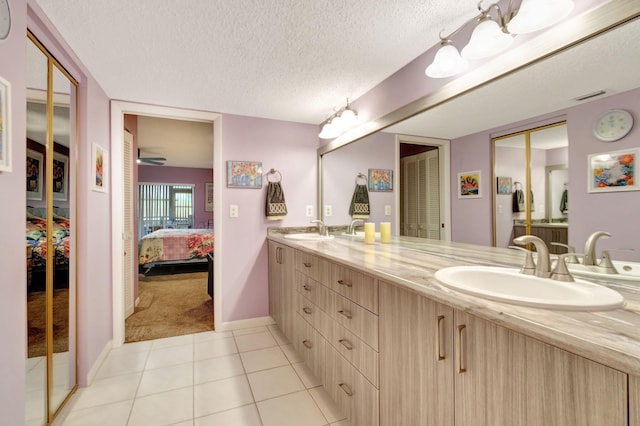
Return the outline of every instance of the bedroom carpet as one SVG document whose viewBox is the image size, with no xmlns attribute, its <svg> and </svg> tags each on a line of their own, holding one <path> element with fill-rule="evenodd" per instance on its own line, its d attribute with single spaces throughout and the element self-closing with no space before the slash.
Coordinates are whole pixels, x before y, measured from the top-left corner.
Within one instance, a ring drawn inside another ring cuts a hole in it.
<svg viewBox="0 0 640 426">
<path fill-rule="evenodd" d="M 46 355 L 46 321 L 46 303 L 44 291 L 28 293 L 27 298 L 28 358 Z M 68 318 L 69 312 L 68 307 L 69 289 L 59 289 L 54 291 L 53 302 L 53 333 L 54 339 L 53 352 L 66 352 L 68 349 Z"/>
<path fill-rule="evenodd" d="M 213 302 L 207 293 L 207 273 L 203 272 L 179 274 L 151 276 L 139 275 L 139 297 L 140 301 L 134 312 L 125 322 L 125 342 L 129 343 L 214 330 Z"/>
</svg>

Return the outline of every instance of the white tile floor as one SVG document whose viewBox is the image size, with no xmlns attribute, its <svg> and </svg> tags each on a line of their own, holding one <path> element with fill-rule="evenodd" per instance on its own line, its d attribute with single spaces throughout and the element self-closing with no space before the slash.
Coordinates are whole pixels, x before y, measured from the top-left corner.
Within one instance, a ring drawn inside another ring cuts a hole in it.
<svg viewBox="0 0 640 426">
<path fill-rule="evenodd" d="M 275 326 L 269 326 L 225 332 L 208 332 L 151 341 L 128 344 L 112 350 L 100 368 L 92 385 L 86 388 L 81 388 L 69 403 L 68 414 L 60 424 L 66 426 L 132 425 L 159 426 L 165 425 L 188 426 L 349 426 L 348 422 L 322 388 Z"/>
</svg>

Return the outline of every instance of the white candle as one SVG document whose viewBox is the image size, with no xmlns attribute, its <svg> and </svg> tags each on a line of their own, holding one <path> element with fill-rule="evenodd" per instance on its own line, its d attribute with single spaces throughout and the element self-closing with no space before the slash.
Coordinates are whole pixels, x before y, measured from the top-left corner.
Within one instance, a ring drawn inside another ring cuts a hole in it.
<svg viewBox="0 0 640 426">
<path fill-rule="evenodd" d="M 390 242 L 391 238 L 391 226 L 390 222 L 381 222 L 380 225 L 380 240 L 382 243 L 386 243 Z"/>
<path fill-rule="evenodd" d="M 364 237 L 364 239 L 365 243 L 370 244 L 374 244 L 375 240 L 375 223 L 371 222 L 368 222 L 364 224 L 365 239 Z"/>
</svg>

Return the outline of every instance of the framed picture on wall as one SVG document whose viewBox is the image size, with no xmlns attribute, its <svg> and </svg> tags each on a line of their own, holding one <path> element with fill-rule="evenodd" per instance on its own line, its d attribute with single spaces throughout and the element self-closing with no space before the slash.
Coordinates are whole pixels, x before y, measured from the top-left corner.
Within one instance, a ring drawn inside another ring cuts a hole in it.
<svg viewBox="0 0 640 426">
<path fill-rule="evenodd" d="M 0 78 L 0 172 L 9 172 L 12 170 L 11 163 L 11 121 L 10 109 L 11 107 L 11 96 L 10 83 L 1 77 Z"/>
<path fill-rule="evenodd" d="M 594 193 L 599 192 L 631 191 L 640 189 L 637 178 L 640 149 L 622 150 L 588 155 L 588 192 Z"/>
<path fill-rule="evenodd" d="M 257 189 L 262 188 L 262 163 L 253 161 L 227 161 L 227 187 L 232 188 L 252 188 Z"/>
<path fill-rule="evenodd" d="M 212 182 L 209 182 L 205 183 L 205 211 L 209 212 L 213 212 L 213 207 L 214 203 L 213 198 L 213 184 Z"/>
<path fill-rule="evenodd" d="M 508 194 L 512 194 L 512 178 L 510 177 L 498 177 L 496 178 L 497 182 L 497 194 L 501 194 L 503 195 Z"/>
<path fill-rule="evenodd" d="M 53 199 L 56 200 L 66 201 L 68 197 L 68 184 L 69 162 L 69 157 L 62 154 L 56 153 L 54 151 L 53 162 Z"/>
<path fill-rule="evenodd" d="M 481 173 L 478 169 L 477 171 L 473 171 L 458 173 L 458 199 L 464 199 L 481 198 Z"/>
<path fill-rule="evenodd" d="M 104 148 L 97 144 L 93 143 L 92 146 L 91 169 L 91 185 L 93 191 L 108 193 L 108 153 Z"/>
<path fill-rule="evenodd" d="M 42 200 L 42 192 L 44 175 L 43 171 L 44 155 L 41 153 L 27 148 L 26 155 L 26 191 L 27 199 L 32 200 Z"/>
<path fill-rule="evenodd" d="M 374 191 L 389 192 L 393 191 L 393 170 L 389 169 L 368 169 L 368 191 Z"/>
</svg>

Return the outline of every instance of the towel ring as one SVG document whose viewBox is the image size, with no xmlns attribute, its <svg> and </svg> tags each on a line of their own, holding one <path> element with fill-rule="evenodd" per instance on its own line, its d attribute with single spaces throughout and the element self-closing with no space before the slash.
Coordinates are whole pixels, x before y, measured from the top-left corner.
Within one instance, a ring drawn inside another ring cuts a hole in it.
<svg viewBox="0 0 640 426">
<path fill-rule="evenodd" d="M 266 177 L 268 182 L 273 182 L 273 183 L 282 181 L 282 175 L 278 170 L 271 168 L 269 172 Z M 277 180 L 270 180 L 269 177 L 273 175 L 276 175 Z"/>
<path fill-rule="evenodd" d="M 368 179 L 366 175 L 362 173 L 358 173 L 355 182 L 356 180 L 356 184 L 362 184 L 366 185 L 368 183 Z M 360 183 L 362 182 L 363 179 L 364 181 L 364 183 Z"/>
</svg>

